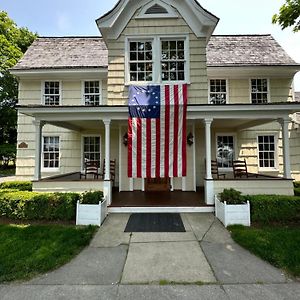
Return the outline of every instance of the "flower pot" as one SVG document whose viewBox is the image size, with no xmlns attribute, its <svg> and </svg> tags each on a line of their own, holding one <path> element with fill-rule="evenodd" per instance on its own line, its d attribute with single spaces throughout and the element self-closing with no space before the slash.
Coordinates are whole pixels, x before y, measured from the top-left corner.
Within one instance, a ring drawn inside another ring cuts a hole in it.
<svg viewBox="0 0 300 300">
<path fill-rule="evenodd" d="M 80 204 L 78 200 L 77 204 L 76 221 L 76 225 L 94 225 L 101 226 L 101 225 L 106 217 L 107 213 L 107 200 L 105 197 L 104 200 L 98 204 Z"/>
<path fill-rule="evenodd" d="M 226 201 L 224 203 L 219 200 L 217 196 L 215 196 L 215 210 L 216 216 L 224 225 L 226 227 L 229 225 L 233 225 L 237 224 L 246 226 L 250 226 L 250 204 L 248 200 L 247 203 L 243 204 L 227 204 Z"/>
</svg>

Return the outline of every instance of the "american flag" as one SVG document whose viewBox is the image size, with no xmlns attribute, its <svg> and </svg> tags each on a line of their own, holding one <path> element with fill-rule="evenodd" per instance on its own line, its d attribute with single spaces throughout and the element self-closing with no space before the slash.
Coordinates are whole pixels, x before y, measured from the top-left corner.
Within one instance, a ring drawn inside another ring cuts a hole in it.
<svg viewBox="0 0 300 300">
<path fill-rule="evenodd" d="M 186 176 L 186 120 L 187 98 L 187 84 L 180 85 L 156 85 L 143 87 L 141 86 L 130 86 L 129 91 L 129 109 L 128 132 L 128 178 L 153 178 L 182 177 Z"/>
</svg>

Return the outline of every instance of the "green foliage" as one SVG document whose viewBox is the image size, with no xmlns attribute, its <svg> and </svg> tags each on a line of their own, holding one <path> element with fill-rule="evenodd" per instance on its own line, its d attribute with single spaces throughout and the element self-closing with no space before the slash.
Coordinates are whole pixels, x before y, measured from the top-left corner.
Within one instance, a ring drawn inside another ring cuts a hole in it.
<svg viewBox="0 0 300 300">
<path fill-rule="evenodd" d="M 95 232 L 96 227 L 92 226 L 79 227 L 71 226 L 32 226 L 0 225 L 0 234 L 1 238 L 0 249 L 0 282 L 16 280 L 29 279 L 36 275 L 44 273 L 56 268 L 66 263 L 79 253 L 81 249 L 88 245 Z"/>
<path fill-rule="evenodd" d="M 300 196 L 300 188 L 298 187 L 299 188 L 294 188 L 294 195 L 296 196 Z"/>
<path fill-rule="evenodd" d="M 282 29 L 293 26 L 293 31 L 296 32 L 300 30 L 300 0 L 286 0 L 286 3 L 282 5 L 280 9 L 279 14 L 275 14 L 272 19 L 272 23 L 274 24 L 278 24 L 280 25 Z"/>
<path fill-rule="evenodd" d="M 9 17 L 6 12 L 0 10 L 0 144 L 8 143 L 12 144 L 16 143 L 16 130 L 17 114 L 15 108 L 17 102 L 18 92 L 18 84 L 16 79 L 9 73 L 9 69 L 13 67 L 21 57 L 37 36 L 37 34 L 32 33 L 26 28 L 19 28 Z"/>
<path fill-rule="evenodd" d="M 26 191 L 12 191 L 7 189 L 0 191 L 0 216 L 2 216 L 13 219 L 30 220 L 58 220 L 67 221 L 75 219 L 76 211 L 76 204 L 79 199 L 80 201 L 80 195 L 75 193 L 37 193 Z"/>
<path fill-rule="evenodd" d="M 15 189 L 21 191 L 32 191 L 32 182 L 28 181 L 11 181 L 9 182 L 4 182 L 0 183 L 0 189 Z"/>
<path fill-rule="evenodd" d="M 287 222 L 291 222 L 296 220 L 300 220 L 300 197 L 289 196 L 267 195 L 256 195 L 254 196 L 246 196 L 245 198 L 250 201 L 251 214 L 251 218 L 253 222 L 258 222 L 266 224 L 273 222 L 280 222 L 282 223 Z"/>
<path fill-rule="evenodd" d="M 227 228 L 231 231 L 232 237 L 236 242 L 256 255 L 269 262 L 275 266 L 283 269 L 295 276 L 300 276 L 300 253 L 299 249 L 300 245 L 300 228 L 278 227 L 270 227 L 254 228 L 244 227 L 240 225 L 234 225 Z"/>
<path fill-rule="evenodd" d="M 295 181 L 294 184 L 295 189 L 296 188 L 300 188 L 300 182 L 299 181 Z"/>
<path fill-rule="evenodd" d="M 227 204 L 241 204 L 245 203 L 245 199 L 242 197 L 242 193 L 241 192 L 236 190 L 232 188 L 228 189 L 224 189 L 222 193 L 219 194 L 220 200 L 222 202 L 227 202 Z"/>
<path fill-rule="evenodd" d="M 81 204 L 98 204 L 103 201 L 103 192 L 101 191 L 97 191 L 93 192 L 87 192 L 82 195 Z"/>
<path fill-rule="evenodd" d="M 0 167 L 3 169 L 7 169 L 9 165 L 11 165 L 15 166 L 16 152 L 16 147 L 15 145 L 7 144 L 4 144 L 0 145 Z"/>
</svg>

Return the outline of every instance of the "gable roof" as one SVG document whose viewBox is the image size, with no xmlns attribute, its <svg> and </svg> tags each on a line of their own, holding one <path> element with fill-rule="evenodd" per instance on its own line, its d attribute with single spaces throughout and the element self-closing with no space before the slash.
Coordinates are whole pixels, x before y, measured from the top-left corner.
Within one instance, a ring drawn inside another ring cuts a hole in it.
<svg viewBox="0 0 300 300">
<path fill-rule="evenodd" d="M 107 68 L 108 64 L 108 53 L 107 48 L 102 38 L 96 37 L 41 37 L 36 39 L 19 62 L 15 66 L 12 70 L 27 69 L 58 69 L 81 68 Z"/>
<path fill-rule="evenodd" d="M 210 66 L 254 66 L 273 66 L 277 65 L 282 66 L 298 65 L 296 63 L 285 51 L 271 35 L 267 34 L 268 35 L 218 35 L 212 36 L 207 46 L 207 65 Z"/>
<path fill-rule="evenodd" d="M 52 69 L 108 68 L 108 53 L 107 48 L 103 39 L 99 37 L 40 37 L 33 42 L 23 57 L 12 70 Z M 299 66 L 283 49 L 275 40 L 271 35 L 227 35 L 225 36 L 212 36 L 207 48 L 207 63 L 208 67 L 221 67 L 232 66 L 236 67 L 243 66 Z"/>
<path fill-rule="evenodd" d="M 198 2 L 197 0 L 141 0 L 137 1 L 125 0 L 119 0 L 113 8 L 108 12 L 96 20 L 96 22 L 101 33 L 104 38 L 117 39 L 125 28 L 130 20 L 139 9 L 153 2 L 153 4 L 161 4 L 171 6 L 169 7 L 175 8 L 197 37 L 205 37 L 209 39 L 219 21 L 219 18 L 203 8 Z"/>
</svg>

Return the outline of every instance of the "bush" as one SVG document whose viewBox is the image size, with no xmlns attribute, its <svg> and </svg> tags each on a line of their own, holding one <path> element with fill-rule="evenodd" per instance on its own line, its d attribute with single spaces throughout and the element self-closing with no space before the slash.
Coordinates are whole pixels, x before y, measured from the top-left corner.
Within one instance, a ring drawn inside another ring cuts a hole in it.
<svg viewBox="0 0 300 300">
<path fill-rule="evenodd" d="M 266 223 L 275 222 L 279 222 L 283 223 L 287 222 L 300 221 L 300 197 L 289 196 L 267 195 L 257 195 L 253 196 L 251 195 L 244 198 L 250 201 L 251 215 L 252 221 L 257 222 Z"/>
<path fill-rule="evenodd" d="M 21 191 L 32 191 L 32 182 L 28 181 L 9 181 L 11 182 L 6 182 L 0 183 L 0 189 L 15 189 Z"/>
<path fill-rule="evenodd" d="M 295 189 L 296 188 L 300 188 L 300 181 L 295 181 L 294 184 Z"/>
<path fill-rule="evenodd" d="M 0 216 L 2 216 L 13 219 L 32 220 L 56 220 L 67 221 L 75 219 L 76 211 L 76 203 L 82 197 L 78 194 L 74 193 L 37 193 L 26 191 L 17 191 L 12 192 L 7 190 L 0 192 Z"/>
<path fill-rule="evenodd" d="M 300 187 L 296 188 L 294 188 L 294 195 L 296 196 L 300 196 Z"/>
<path fill-rule="evenodd" d="M 96 192 L 87 192 L 82 195 L 81 205 L 82 204 L 98 204 L 103 201 L 103 192 L 99 191 L 94 191 Z"/>
<path fill-rule="evenodd" d="M 241 204 L 245 203 L 245 201 L 244 197 L 243 197 L 241 192 L 236 190 L 232 188 L 228 189 L 224 189 L 222 193 L 219 194 L 220 200 L 221 202 L 225 202 L 225 200 L 227 204 Z"/>
<path fill-rule="evenodd" d="M 11 161 L 14 165 L 15 162 L 16 154 L 16 145 L 8 144 L 1 144 L 0 147 L 0 163 L 4 168 L 8 167 L 8 166 Z"/>
</svg>

